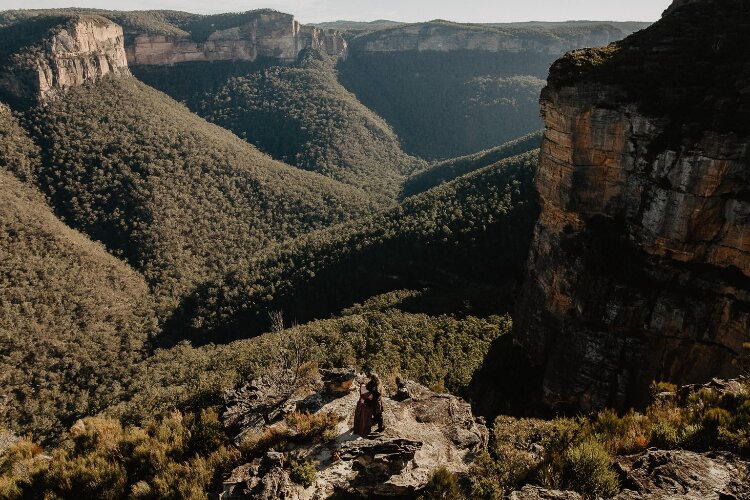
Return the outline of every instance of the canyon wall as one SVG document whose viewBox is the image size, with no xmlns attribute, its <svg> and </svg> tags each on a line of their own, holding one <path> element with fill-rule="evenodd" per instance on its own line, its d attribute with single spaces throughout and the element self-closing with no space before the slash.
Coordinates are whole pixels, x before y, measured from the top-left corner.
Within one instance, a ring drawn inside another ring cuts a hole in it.
<svg viewBox="0 0 750 500">
<path fill-rule="evenodd" d="M 361 37 L 352 43 L 358 52 L 369 53 L 419 51 L 435 51 L 444 52 L 460 50 L 478 50 L 490 52 L 517 52 L 532 51 L 556 57 L 575 48 L 604 45 L 624 37 L 633 31 L 603 23 L 575 30 L 547 27 L 540 29 L 521 27 L 504 27 L 463 25 L 438 21 L 433 22 L 407 25 L 375 32 Z M 643 23 L 641 27 L 645 27 L 648 23 Z"/>
<path fill-rule="evenodd" d="M 584 409 L 612 406 L 619 408 L 645 401 L 651 380 L 691 383 L 738 372 L 737 362 L 750 335 L 750 58 L 745 50 L 749 41 L 750 3 L 745 0 L 679 0 L 656 25 L 608 48 L 577 51 L 555 63 L 541 98 L 542 115 L 546 126 L 536 185 L 542 209 L 533 240 L 527 276 L 516 319 L 515 340 L 542 379 L 541 400 L 546 407 Z"/>
<path fill-rule="evenodd" d="M 0 75 L 0 89 L 16 98 L 44 98 L 64 88 L 79 85 L 89 81 L 94 81 L 108 75 L 130 75 L 123 43 L 123 31 L 121 27 L 100 16 L 87 15 L 73 17 L 56 29 L 44 39 L 40 40 L 41 46 L 14 56 L 12 64 L 8 65 Z"/>
<path fill-rule="evenodd" d="M 274 58 L 283 61 L 293 61 L 304 48 L 318 49 L 332 56 L 340 55 L 346 52 L 347 44 L 339 33 L 333 30 L 324 30 L 302 25 L 291 15 L 275 12 L 260 13 L 253 21 L 243 25 L 212 32 L 205 41 L 196 41 L 190 38 L 178 38 L 164 35 L 143 33 L 135 34 L 132 42 L 126 47 L 128 62 L 135 65 L 168 65 L 185 62 L 238 60 L 253 61 L 260 57 Z"/>
</svg>

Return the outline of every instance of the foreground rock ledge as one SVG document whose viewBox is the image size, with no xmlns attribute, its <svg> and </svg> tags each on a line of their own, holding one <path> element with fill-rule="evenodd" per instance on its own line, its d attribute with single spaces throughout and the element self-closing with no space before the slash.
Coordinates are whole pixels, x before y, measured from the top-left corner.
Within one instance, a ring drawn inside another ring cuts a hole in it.
<svg viewBox="0 0 750 500">
<path fill-rule="evenodd" d="M 616 500 L 663 500 L 667 499 L 712 500 L 737 500 L 750 498 L 750 464 L 729 453 L 721 452 L 699 453 L 681 450 L 670 451 L 651 449 L 644 453 L 620 458 L 615 465 L 619 469 L 624 490 L 613 498 Z M 569 491 L 548 490 L 537 486 L 526 486 L 508 496 L 509 500 L 583 500 L 582 496 L 577 493 Z"/>
<path fill-rule="evenodd" d="M 435 393 L 410 380 L 394 400 L 389 393 L 384 400 L 386 431 L 364 439 L 352 433 L 355 406 L 359 396 L 359 385 L 353 369 L 332 374 L 324 370 L 308 391 L 292 395 L 268 378 L 257 380 L 238 390 L 226 393 L 227 407 L 224 417 L 229 430 L 239 437 L 251 430 L 257 431 L 271 426 L 291 411 L 308 411 L 314 414 L 332 412 L 341 417 L 335 440 L 329 444 L 295 448 L 284 453 L 270 452 L 262 458 L 236 468 L 225 481 L 222 499 L 249 498 L 326 498 L 334 495 L 399 497 L 416 495 L 427 482 L 435 469 L 442 467 L 456 473 L 464 473 L 477 452 L 486 448 L 488 436 L 487 427 L 471 413 L 470 404 L 452 395 Z M 310 487 L 305 488 L 291 480 L 283 462 L 292 456 L 298 460 L 314 460 L 318 462 L 316 479 Z M 333 460 L 334 451 L 340 456 L 339 460 Z"/>
</svg>

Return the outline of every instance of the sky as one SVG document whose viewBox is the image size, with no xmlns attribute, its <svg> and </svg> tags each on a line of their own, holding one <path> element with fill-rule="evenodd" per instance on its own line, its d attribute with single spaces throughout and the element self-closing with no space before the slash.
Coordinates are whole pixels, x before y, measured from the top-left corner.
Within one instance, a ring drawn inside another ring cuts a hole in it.
<svg viewBox="0 0 750 500">
<path fill-rule="evenodd" d="M 672 0 L 216 0 L 212 1 L 200 0 L 0 0 L 0 10 L 23 8 L 49 8 L 74 6 L 121 10 L 166 9 L 208 14 L 212 13 L 245 11 L 260 8 L 270 8 L 293 14 L 303 23 L 341 20 L 367 21 L 381 19 L 411 22 L 444 19 L 459 22 L 500 22 L 585 20 L 642 21 L 656 21 Z"/>
</svg>

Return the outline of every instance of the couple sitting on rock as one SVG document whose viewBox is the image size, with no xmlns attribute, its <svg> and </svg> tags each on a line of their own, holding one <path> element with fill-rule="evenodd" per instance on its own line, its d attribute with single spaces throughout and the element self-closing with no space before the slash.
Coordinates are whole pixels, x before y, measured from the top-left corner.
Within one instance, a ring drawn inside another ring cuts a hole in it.
<svg viewBox="0 0 750 500">
<path fill-rule="evenodd" d="M 355 412 L 354 433 L 363 436 L 369 435 L 374 424 L 378 425 L 378 432 L 384 432 L 383 409 L 384 409 L 383 400 L 383 387 L 380 379 L 376 374 L 372 373 L 367 384 L 360 384 L 360 397 L 358 400 Z"/>
</svg>

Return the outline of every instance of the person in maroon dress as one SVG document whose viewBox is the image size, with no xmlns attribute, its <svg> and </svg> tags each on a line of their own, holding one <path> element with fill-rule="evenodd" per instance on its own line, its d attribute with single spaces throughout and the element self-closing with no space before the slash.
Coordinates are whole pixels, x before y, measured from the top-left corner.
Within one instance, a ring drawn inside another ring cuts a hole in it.
<svg viewBox="0 0 750 500">
<path fill-rule="evenodd" d="M 364 437 L 369 434 L 373 423 L 373 414 L 371 406 L 367 403 L 369 395 L 364 383 L 360 383 L 360 396 L 357 402 L 355 413 L 354 426 L 354 433 Z"/>
<path fill-rule="evenodd" d="M 366 436 L 370 434 L 373 424 L 378 424 L 378 432 L 384 432 L 383 411 L 383 389 L 382 384 L 378 376 L 373 373 L 366 385 L 360 383 L 360 394 L 355 411 L 354 432 L 361 436 Z"/>
</svg>

